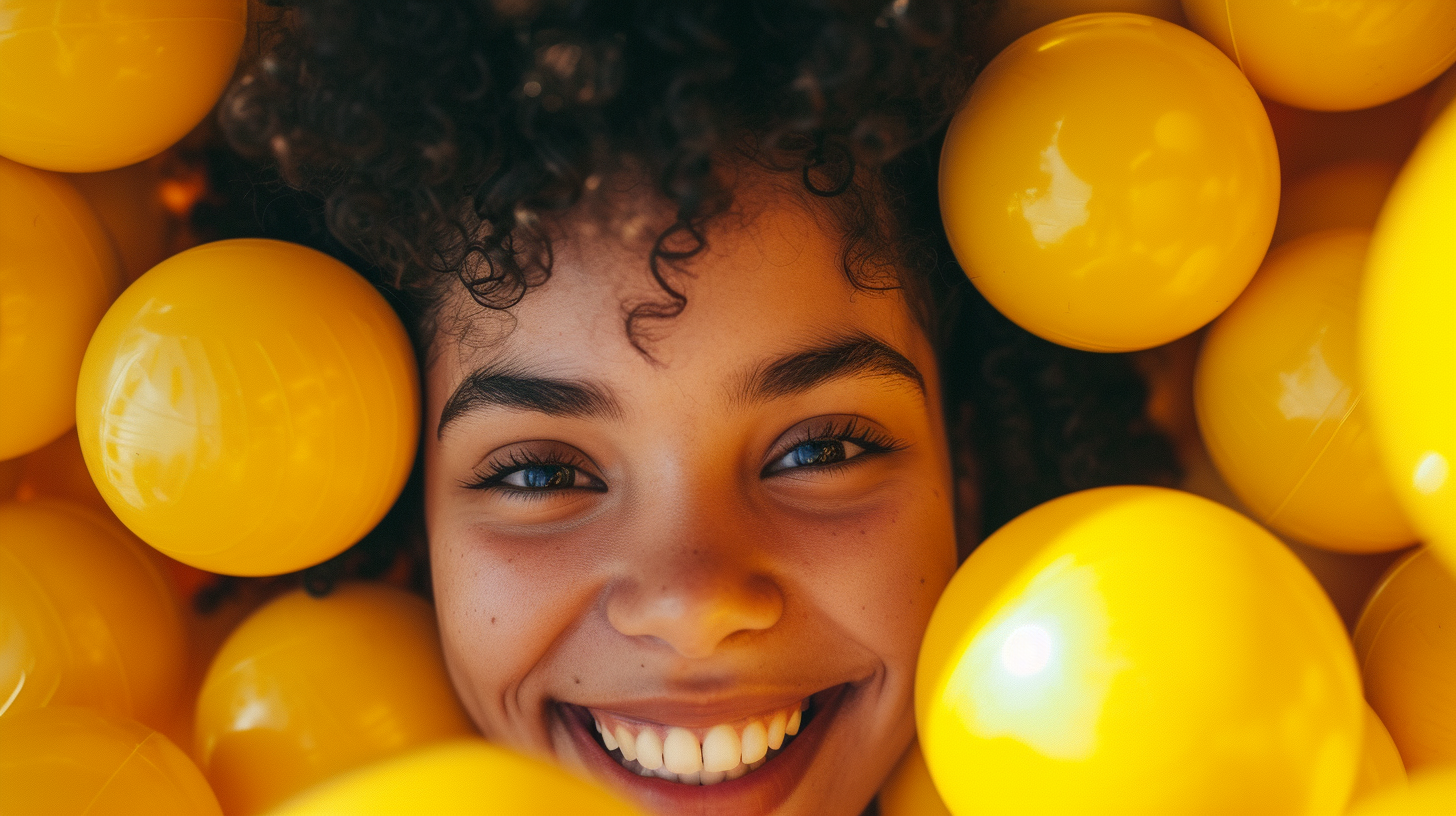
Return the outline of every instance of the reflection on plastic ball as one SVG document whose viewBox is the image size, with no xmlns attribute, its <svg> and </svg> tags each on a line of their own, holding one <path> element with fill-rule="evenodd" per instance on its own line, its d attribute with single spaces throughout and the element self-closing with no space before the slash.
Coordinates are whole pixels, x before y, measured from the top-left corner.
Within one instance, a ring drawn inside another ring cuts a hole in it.
<svg viewBox="0 0 1456 816">
<path fill-rule="evenodd" d="M 101 321 L 86 353 L 77 394 L 78 431 L 90 473 L 114 513 L 148 543 L 177 560 L 214 572 L 241 575 L 275 574 L 301 569 L 328 559 L 357 541 L 382 518 L 400 492 L 412 464 L 418 431 L 419 398 L 415 357 L 403 326 L 384 298 L 357 273 L 322 253 L 284 242 L 247 239 L 205 244 L 169 258 L 130 286 Z"/>
<path fill-rule="evenodd" d="M 1341 162 L 1326 166 L 1304 175 L 1283 191 L 1275 231 L 1271 244 L 1276 246 L 1296 237 L 1327 229 L 1344 228 L 1372 229 L 1400 169 L 1396 162 L 1372 159 Z"/>
<path fill-rule="evenodd" d="M 0 401 L 0 460 L 18 457 L 47 444 L 73 425 L 77 376 L 88 339 L 120 288 L 120 277 L 112 244 L 91 208 L 70 184 L 58 175 L 32 169 L 0 158 L 0 289 Z"/>
<path fill-rule="evenodd" d="M 1076 17 L 1038 29 L 1007 48 L 983 71 L 950 127 L 943 150 L 939 184 L 942 215 L 955 254 L 979 291 L 997 308 L 1025 329 L 1060 344 L 1096 351 L 1127 351 L 1164 344 L 1199 328 L 1228 306 L 1252 277 L 1268 245 L 1277 211 L 1279 179 L 1274 139 L 1263 106 L 1238 69 L 1210 44 L 1179 26 L 1143 16 L 1111 13 Z"/>
<path fill-rule="evenodd" d="M 1005 0 L 997 6 L 996 12 L 986 24 L 979 50 L 987 59 L 993 57 L 1016 39 L 1040 27 L 1070 17 L 1088 13 L 1111 12 L 1135 13 L 1154 17 L 1178 24 L 1185 22 L 1179 0 Z"/>
<path fill-rule="evenodd" d="M 1432 816 L 1456 813 L 1456 768 L 1442 768 L 1411 775 L 1409 786 L 1393 788 L 1355 804 L 1349 812 L 1349 816 Z"/>
<path fill-rule="evenodd" d="M 1456 322 L 1451 319 L 1456 309 L 1456 230 L 1451 229 L 1456 195 L 1456 116 L 1449 112 L 1434 125 L 1403 170 L 1381 214 L 1371 243 L 1358 314 L 1360 373 L 1366 388 L 1366 409 L 1388 474 L 1408 517 L 1423 540 L 1456 567 L 1456 442 Z"/>
<path fill-rule="evenodd" d="M 7 3 L 0 21 L 0 87 L 7 89 L 0 97 L 0 154 L 33 167 L 72 172 L 102 171 L 133 164 L 161 152 L 191 130 L 214 105 L 233 72 L 243 42 L 247 5 L 245 0 L 71 0 L 65 3 L 20 0 Z"/>
<path fill-rule="evenodd" d="M 1393 739 L 1406 766 L 1414 771 L 1456 762 L 1456 579 L 1429 550 L 1420 549 L 1395 564 L 1369 599 L 1353 635 L 1364 679 L 1367 698 Z"/>
<path fill-rule="evenodd" d="M 638 812 L 609 793 L 575 777 L 554 765 L 521 755 L 478 739 L 462 739 L 428 747 L 354 771 L 322 784 L 273 811 L 271 816 L 324 816 L 328 814 L 350 814 L 354 816 L 411 816 L 418 813 L 451 814 L 495 813 L 525 816 L 557 816 L 561 814 L 599 814 L 603 816 L 633 816 Z"/>
<path fill-rule="evenodd" d="M 207 816 L 221 813 L 217 802 L 198 769 L 183 751 L 162 735 L 133 721 L 110 718 L 89 710 L 64 706 L 23 711 L 0 719 L 0 816 L 33 816 L 37 814 L 145 814 L 156 816 Z"/>
<path fill-rule="evenodd" d="M 1190 25 L 1234 58 L 1261 94 L 1289 105 L 1318 110 L 1353 110 L 1382 104 L 1407 94 L 1428 83 L 1456 61 L 1456 5 L 1447 0 L 1347 0 L 1337 3 L 1312 3 L 1305 0 L 1181 0 Z"/>
<path fill-rule="evenodd" d="M 346 584 L 320 600 L 299 591 L 280 597 L 252 615 L 230 635 L 209 670 L 197 703 L 196 754 L 226 811 L 233 816 L 256 814 L 335 774 L 428 743 L 474 733 L 456 698 L 444 667 L 432 608 L 418 597 L 386 585 Z"/>
<path fill-rule="evenodd" d="M 1407 782 L 1407 774 L 1401 757 L 1388 731 L 1379 718 L 1367 704 L 1365 708 L 1365 729 L 1362 744 L 1362 756 L 1350 802 L 1355 803 L 1391 788 L 1404 787 Z"/>
<path fill-rule="evenodd" d="M 47 501 L 0 503 L 0 686 L 10 698 L 9 711 L 61 704 L 83 705 L 166 730 L 176 724 L 187 659 L 184 626 L 174 595 L 141 544 L 114 521 L 79 506 Z"/>
<path fill-rule="evenodd" d="M 1369 236 L 1366 230 L 1333 230 L 1306 236 L 1276 249 L 1238 301 L 1213 326 L 1205 340 L 1196 374 L 1195 397 L 1200 426 L 1209 454 L 1226 480 L 1255 517 L 1279 532 L 1306 543 L 1347 552 L 1379 552 L 1409 546 L 1416 538 L 1389 486 L 1362 408 L 1362 389 L 1357 379 L 1355 324 L 1357 298 Z"/>
<path fill-rule="evenodd" d="M 935 788 L 918 742 L 913 743 L 878 793 L 876 798 L 881 816 L 952 816 Z"/>
<path fill-rule="evenodd" d="M 1342 624 L 1315 580 L 1278 540 L 1249 520 L 1218 504 L 1185 493 L 1152 487 L 1113 487 L 1083 491 L 1042 504 L 999 529 L 964 562 L 935 609 L 920 652 L 915 698 L 920 743 L 937 788 L 956 815 L 1028 813 L 1334 813 L 1345 804 L 1356 774 L 1364 717 L 1357 669 Z"/>
</svg>

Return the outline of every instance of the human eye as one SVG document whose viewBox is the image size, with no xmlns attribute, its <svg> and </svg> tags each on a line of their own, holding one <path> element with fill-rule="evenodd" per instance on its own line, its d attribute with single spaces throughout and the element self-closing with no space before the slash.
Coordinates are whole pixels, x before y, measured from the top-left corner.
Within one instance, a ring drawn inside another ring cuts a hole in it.
<svg viewBox="0 0 1456 816">
<path fill-rule="evenodd" d="M 590 464 L 581 455 L 566 451 L 554 450 L 538 451 L 518 448 L 491 455 L 477 470 L 473 480 L 462 484 L 467 489 L 531 496 L 538 496 L 559 492 L 578 490 L 606 492 L 606 484 L 592 473 Z"/>
<path fill-rule="evenodd" d="M 877 455 L 902 449 L 906 446 L 882 430 L 857 417 L 816 419 L 790 431 L 775 449 L 770 462 L 764 467 L 761 475 L 765 477 L 796 470 L 832 470 Z"/>
</svg>

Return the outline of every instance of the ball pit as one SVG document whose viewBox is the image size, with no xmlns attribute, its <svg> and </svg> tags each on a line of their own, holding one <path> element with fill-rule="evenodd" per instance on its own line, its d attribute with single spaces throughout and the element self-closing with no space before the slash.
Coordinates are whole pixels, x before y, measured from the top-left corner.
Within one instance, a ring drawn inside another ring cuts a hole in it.
<svg viewBox="0 0 1456 816">
<path fill-rule="evenodd" d="M 986 67 L 949 128 L 939 169 L 941 211 L 952 249 L 979 291 L 1001 312 L 1027 330 L 1060 344 L 1093 351 L 1130 351 L 1164 344 L 1198 329 L 1229 305 L 1252 277 L 1269 243 L 1278 206 L 1279 174 L 1273 133 L 1259 100 L 1235 66 L 1207 42 L 1176 25 L 1136 14 L 1084 15 L 1048 25 L 1016 41 Z"/>
</svg>

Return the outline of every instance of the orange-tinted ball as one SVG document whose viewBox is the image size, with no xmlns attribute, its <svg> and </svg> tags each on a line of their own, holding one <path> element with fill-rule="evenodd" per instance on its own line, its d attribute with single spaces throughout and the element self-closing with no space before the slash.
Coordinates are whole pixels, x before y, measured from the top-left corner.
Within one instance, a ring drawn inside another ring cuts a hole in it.
<svg viewBox="0 0 1456 816">
<path fill-rule="evenodd" d="M 1421 548 L 1395 564 L 1371 596 L 1353 634 L 1364 680 L 1366 697 L 1392 737 L 1406 766 L 1413 771 L 1456 764 L 1456 579 L 1430 550 Z"/>
<path fill-rule="evenodd" d="M 0 675 L 0 687 L 15 693 L 8 710 L 14 711 L 56 704 L 83 705 L 163 729 L 171 728 L 185 704 L 180 697 L 187 664 L 185 629 L 174 595 L 140 543 L 117 523 L 81 506 L 51 501 L 0 503 Z"/>
<path fill-rule="evenodd" d="M 240 239 L 206 244 L 171 257 L 130 286 L 101 321 L 87 351 L 77 394 L 76 417 L 81 446 L 94 481 L 116 515 L 148 543 L 173 558 L 208 571 L 238 575 L 267 575 L 299 570 L 328 559 L 357 541 L 381 519 L 401 491 L 413 462 L 419 423 L 418 375 L 412 347 L 401 322 L 378 291 L 347 266 L 319 252 L 280 241 Z"/>
<path fill-rule="evenodd" d="M 0 16 L 0 123 L 0 155 L 36 167 L 75 173 L 109 170 L 138 162 L 164 150 L 191 130 L 214 105 L 233 72 L 244 38 L 247 0 L 67 0 L 9 0 Z"/>
<path fill-rule="evenodd" d="M 112 513 L 97 489 L 87 469 L 74 428 L 46 446 L 29 454 L 21 460 L 22 467 L 16 496 L 22 500 L 41 498 L 59 499 L 74 502 L 96 510 L 110 517 Z"/>
<path fill-rule="evenodd" d="M 1346 228 L 1372 229 L 1400 168 L 1395 161 L 1370 159 L 1344 161 L 1322 167 L 1303 175 L 1285 189 L 1281 198 L 1278 219 L 1271 245 L 1277 246 L 1291 239 L 1327 229 Z"/>
<path fill-rule="evenodd" d="M 912 744 L 877 794 L 876 799 L 881 816 L 951 816 L 934 785 L 918 742 Z"/>
<path fill-rule="evenodd" d="M 983 71 L 950 127 L 943 149 L 939 184 L 942 216 L 954 253 L 977 288 L 995 307 L 1025 329 L 1062 345 L 1097 351 L 1126 351 L 1162 345 L 1201 327 L 1230 304 L 1255 273 L 1272 233 L 1278 204 L 1279 174 L 1273 134 L 1262 105 L 1243 75 L 1215 47 L 1178 25 L 1139 15 L 1109 13 L 1079 16 L 1045 26 L 1010 45 Z"/>
<path fill-rule="evenodd" d="M 444 667 L 433 611 L 425 601 L 405 591 L 379 584 L 345 584 L 319 600 L 299 590 L 275 600 L 249 617 L 227 640 L 210 667 L 197 703 L 195 755 L 230 816 L 247 816 L 265 811 L 291 796 L 338 773 L 435 741 L 474 733 L 456 698 Z"/>
<path fill-rule="evenodd" d="M 74 424 L 76 380 L 88 339 L 120 288 L 120 275 L 111 242 L 90 206 L 66 179 L 0 158 L 0 460 L 15 458 L 46 445 Z"/>
<path fill-rule="evenodd" d="M 1195 401 L 1204 442 L 1218 469 L 1254 517 L 1279 532 L 1306 543 L 1348 552 L 1377 552 L 1409 546 L 1417 539 L 1390 487 L 1361 405 L 1363 389 L 1357 375 L 1356 308 L 1370 231 L 1346 229 L 1321 232 L 1291 241 L 1272 252 L 1255 280 L 1209 331 L 1201 351 L 1195 384 Z"/>
<path fill-rule="evenodd" d="M 41 814 L 85 814 L 89 816 L 211 816 L 223 813 L 201 773 L 184 752 L 161 734 L 133 721 L 108 717 L 91 710 L 64 706 L 30 710 L 0 716 L 0 816 L 37 816 Z"/>
<path fill-rule="evenodd" d="M 1390 789 L 1404 787 L 1407 783 L 1407 774 L 1401 757 L 1388 731 L 1367 703 L 1361 761 L 1349 802 L 1354 804 Z"/>
</svg>

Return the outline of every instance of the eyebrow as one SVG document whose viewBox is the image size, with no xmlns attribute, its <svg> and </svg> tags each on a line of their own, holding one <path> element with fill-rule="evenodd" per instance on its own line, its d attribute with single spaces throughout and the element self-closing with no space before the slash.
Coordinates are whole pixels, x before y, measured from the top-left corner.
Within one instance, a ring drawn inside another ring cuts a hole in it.
<svg viewBox="0 0 1456 816">
<path fill-rule="evenodd" d="M 904 355 L 887 344 L 869 335 L 858 333 L 829 340 L 819 345 L 793 351 L 757 367 L 744 377 L 737 391 L 738 398 L 746 402 L 763 402 L 803 393 L 831 380 L 855 377 L 887 378 L 903 380 L 914 386 L 923 397 L 925 393 L 925 380 L 918 368 Z"/>
<path fill-rule="evenodd" d="M 443 407 L 437 430 L 437 438 L 441 438 L 448 425 L 465 414 L 492 408 L 537 412 L 553 416 L 577 418 L 618 418 L 622 412 L 619 404 L 605 388 L 588 381 L 531 376 L 516 369 L 487 365 L 473 371 L 453 391 Z"/>
</svg>

